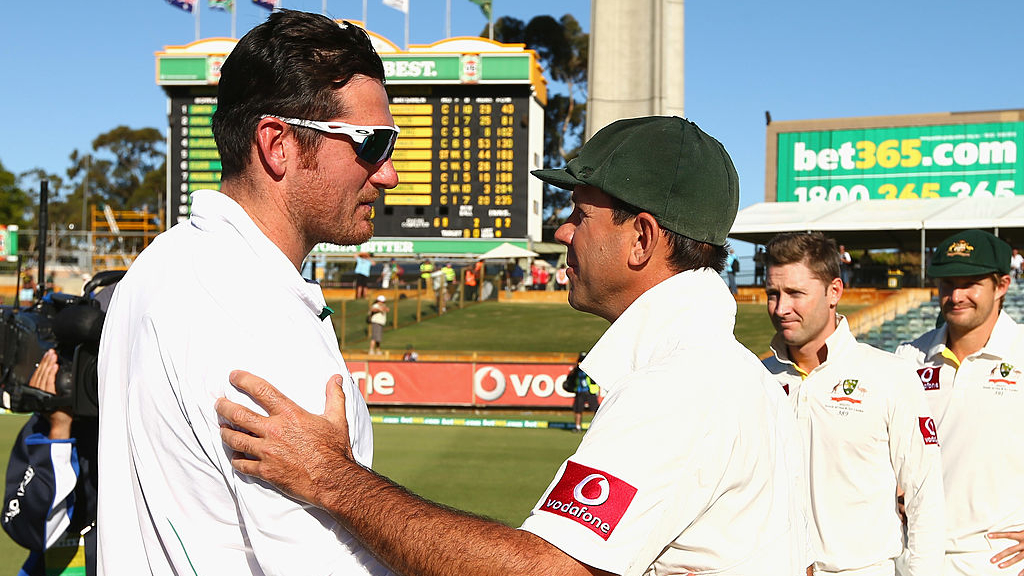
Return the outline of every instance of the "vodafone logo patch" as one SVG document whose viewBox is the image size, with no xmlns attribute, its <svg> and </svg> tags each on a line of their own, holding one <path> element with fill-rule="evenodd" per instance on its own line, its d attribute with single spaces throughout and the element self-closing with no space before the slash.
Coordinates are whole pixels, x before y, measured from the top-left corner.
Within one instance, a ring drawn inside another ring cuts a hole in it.
<svg viewBox="0 0 1024 576">
<path fill-rule="evenodd" d="M 582 524 L 603 539 L 607 540 L 622 517 L 636 493 L 636 488 L 612 475 L 569 460 L 561 477 L 540 508 L 540 510 L 561 516 Z"/>
<path fill-rule="evenodd" d="M 926 367 L 924 368 L 917 369 L 917 373 L 923 386 L 924 390 L 938 390 L 940 386 L 939 383 L 939 367 Z"/>
<path fill-rule="evenodd" d="M 937 428 L 934 420 L 930 417 L 919 417 L 919 427 L 926 445 L 938 445 Z"/>
</svg>

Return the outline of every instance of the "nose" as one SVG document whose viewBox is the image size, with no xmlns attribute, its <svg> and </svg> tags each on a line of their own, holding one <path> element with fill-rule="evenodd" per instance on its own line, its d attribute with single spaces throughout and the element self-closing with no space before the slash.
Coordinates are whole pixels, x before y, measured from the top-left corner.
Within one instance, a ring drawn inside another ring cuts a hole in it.
<svg viewBox="0 0 1024 576">
<path fill-rule="evenodd" d="M 554 237 L 556 241 L 566 246 L 570 246 L 571 245 L 575 229 L 575 226 L 568 221 L 566 221 L 557 228 Z"/>
<path fill-rule="evenodd" d="M 399 178 L 391 157 L 378 166 L 370 177 L 370 182 L 376 187 L 380 189 L 391 189 L 397 186 L 399 182 Z"/>
</svg>

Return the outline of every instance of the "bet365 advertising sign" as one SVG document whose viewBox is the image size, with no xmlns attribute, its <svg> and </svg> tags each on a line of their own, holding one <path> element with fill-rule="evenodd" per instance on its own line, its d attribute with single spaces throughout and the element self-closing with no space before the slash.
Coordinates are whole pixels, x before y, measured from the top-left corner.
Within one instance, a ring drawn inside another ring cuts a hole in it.
<svg viewBox="0 0 1024 576">
<path fill-rule="evenodd" d="M 777 202 L 838 202 L 951 197 L 1007 197 L 1024 194 L 1020 156 L 1024 151 L 1024 121 L 797 132 L 778 133 Z"/>
</svg>

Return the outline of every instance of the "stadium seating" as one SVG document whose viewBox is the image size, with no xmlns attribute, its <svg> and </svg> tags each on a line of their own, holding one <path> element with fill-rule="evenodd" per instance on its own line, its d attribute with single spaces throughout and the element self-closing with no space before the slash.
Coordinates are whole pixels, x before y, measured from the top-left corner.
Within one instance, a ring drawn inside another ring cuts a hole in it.
<svg viewBox="0 0 1024 576">
<path fill-rule="evenodd" d="M 929 301 L 900 315 L 878 327 L 873 328 L 865 334 L 858 335 L 858 340 L 884 350 L 892 352 L 903 342 L 915 339 L 922 334 L 934 328 L 939 314 L 939 303 L 937 295 Z M 1024 323 L 1024 283 L 1014 282 L 1011 286 L 1004 301 L 1003 309 L 1018 323 Z"/>
</svg>

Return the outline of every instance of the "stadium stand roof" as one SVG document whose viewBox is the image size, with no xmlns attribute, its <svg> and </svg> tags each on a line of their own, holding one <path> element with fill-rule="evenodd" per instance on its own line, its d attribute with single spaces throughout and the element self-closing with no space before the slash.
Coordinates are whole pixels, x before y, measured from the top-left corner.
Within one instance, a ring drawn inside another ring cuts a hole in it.
<svg viewBox="0 0 1024 576">
<path fill-rule="evenodd" d="M 1024 196 L 998 198 L 951 198 L 859 201 L 836 204 L 832 203 L 767 202 L 753 205 L 739 211 L 729 238 L 763 245 L 779 232 L 821 231 L 852 249 L 898 249 L 908 251 L 923 251 L 957 230 L 980 228 L 989 230 L 1015 246 L 1024 245 Z"/>
</svg>

